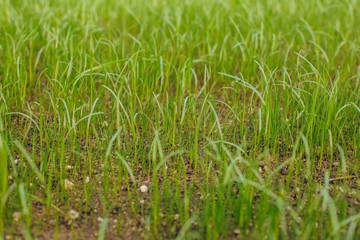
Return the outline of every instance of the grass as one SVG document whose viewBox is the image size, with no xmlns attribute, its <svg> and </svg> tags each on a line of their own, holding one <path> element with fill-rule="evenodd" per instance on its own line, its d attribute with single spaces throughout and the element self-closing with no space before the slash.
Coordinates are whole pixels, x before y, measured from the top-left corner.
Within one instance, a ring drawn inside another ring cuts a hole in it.
<svg viewBox="0 0 360 240">
<path fill-rule="evenodd" d="M 356 0 L 271 0 L 267 1 L 179 0 L 106 0 L 0 0 L 0 171 L 0 239 L 85 239 L 143 238 L 148 239 L 360 239 L 359 189 L 360 129 L 360 18 L 357 12 L 360 2 Z"/>
</svg>

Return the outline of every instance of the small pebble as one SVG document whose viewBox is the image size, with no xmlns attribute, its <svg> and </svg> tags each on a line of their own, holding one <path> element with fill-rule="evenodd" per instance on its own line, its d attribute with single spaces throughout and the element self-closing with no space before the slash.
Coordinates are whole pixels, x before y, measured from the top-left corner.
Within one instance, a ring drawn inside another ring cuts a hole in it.
<svg viewBox="0 0 360 240">
<path fill-rule="evenodd" d="M 142 193 L 146 193 L 148 191 L 148 187 L 146 185 L 142 185 L 140 188 L 140 190 Z"/>
<path fill-rule="evenodd" d="M 21 216 L 21 213 L 19 212 L 14 212 L 12 215 L 15 222 L 18 222 Z"/>
<path fill-rule="evenodd" d="M 72 209 L 69 213 L 70 218 L 73 220 L 77 219 L 79 217 L 79 213 L 73 210 Z"/>
<path fill-rule="evenodd" d="M 75 183 L 73 183 L 67 179 L 65 179 L 64 184 L 65 190 L 69 190 L 73 188 L 74 184 Z"/>
<path fill-rule="evenodd" d="M 71 170 L 73 167 L 70 165 L 68 165 L 64 168 L 67 170 Z"/>
</svg>

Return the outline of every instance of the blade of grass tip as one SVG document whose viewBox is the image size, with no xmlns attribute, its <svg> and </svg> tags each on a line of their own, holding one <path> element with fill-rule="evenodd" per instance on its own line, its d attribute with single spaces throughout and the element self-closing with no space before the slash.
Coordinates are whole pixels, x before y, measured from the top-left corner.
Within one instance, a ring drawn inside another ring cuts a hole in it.
<svg viewBox="0 0 360 240">
<path fill-rule="evenodd" d="M 89 117 L 87 125 L 88 129 L 89 128 L 91 120 L 92 115 L 93 117 L 93 112 L 97 103 L 99 99 L 100 98 L 96 98 L 94 102 L 89 115 L 88 114 Z M 102 111 L 101 113 L 103 114 Z"/>
<path fill-rule="evenodd" d="M 225 176 L 224 176 L 223 180 L 223 184 L 226 185 L 227 185 L 230 179 L 230 177 L 233 175 L 234 169 L 236 173 L 240 173 L 239 176 L 241 179 L 243 176 L 241 172 L 238 168 L 236 164 L 238 161 L 242 160 L 241 154 L 239 157 L 236 157 L 234 158 L 231 153 L 228 149 L 224 144 L 221 144 L 221 148 L 224 150 L 230 161 L 230 164 L 226 166 Z"/>
<path fill-rule="evenodd" d="M 66 112 L 65 110 L 67 118 L 67 119 L 69 126 L 71 126 L 71 122 L 70 113 L 67 105 L 64 99 L 60 98 L 58 99 L 61 100 L 63 102 Z"/>
<path fill-rule="evenodd" d="M 355 232 L 357 228 L 358 223 L 356 222 L 358 221 L 352 221 L 348 229 L 346 236 L 346 240 L 350 240 L 355 239 Z"/>
<path fill-rule="evenodd" d="M 6 111 L 8 108 L 7 103 L 5 98 L 0 88 L 0 99 L 2 99 L 4 103 L 5 109 Z"/>
<path fill-rule="evenodd" d="M 232 108 L 226 103 L 220 100 L 217 100 L 215 101 L 223 104 L 231 110 L 231 111 L 234 115 L 236 119 L 237 121 L 238 119 L 239 124 L 241 122 L 238 116 L 234 110 L 232 109 L 234 108 Z"/>
<path fill-rule="evenodd" d="M 301 58 L 306 62 L 308 63 L 310 67 L 316 74 L 320 79 L 321 77 L 321 76 L 319 72 L 314 66 L 312 63 L 299 53 L 295 52 L 295 54 Z"/>
<path fill-rule="evenodd" d="M 108 221 L 108 218 L 105 218 L 102 222 L 100 226 L 98 238 L 96 239 L 100 240 L 104 240 L 106 235 L 106 229 Z"/>
<path fill-rule="evenodd" d="M 53 204 L 50 204 L 50 206 L 60 213 L 64 215 L 66 214 L 63 212 L 63 211 Z M 32 198 L 44 204 L 44 201 L 40 198 L 34 195 L 31 195 Z"/>
<path fill-rule="evenodd" d="M 176 238 L 174 239 L 177 240 L 181 240 L 186 239 L 186 234 L 189 230 L 191 227 L 192 223 L 193 223 L 197 220 L 198 216 L 196 214 L 194 215 L 186 222 L 185 223 L 181 228 Z"/>
<path fill-rule="evenodd" d="M 22 153 L 30 166 L 42 184 L 45 185 L 45 181 L 40 171 L 37 167 L 34 161 L 33 160 L 22 145 L 19 141 L 16 141 L 14 142 L 17 147 Z"/>
<path fill-rule="evenodd" d="M 55 104 L 52 96 L 50 92 L 46 90 L 43 91 L 49 95 L 49 96 L 50 101 L 52 108 L 53 106 L 54 114 L 58 114 L 59 113 L 59 109 L 57 108 Z"/>
<path fill-rule="evenodd" d="M 22 212 L 24 216 L 28 216 L 29 212 L 28 206 L 27 204 L 26 193 L 25 188 L 23 183 L 19 184 L 18 187 L 19 194 L 22 210 Z"/>
<path fill-rule="evenodd" d="M 12 184 L 8 189 L 6 193 L 2 193 L 0 196 L 1 197 L 0 200 L 1 200 L 0 205 L 0 240 L 2 240 L 2 238 L 1 237 L 4 236 L 4 229 L 5 231 L 4 224 L 4 220 L 6 208 L 5 208 L 7 200 L 8 200 L 10 195 L 15 189 L 17 185 L 16 184 Z"/>
<path fill-rule="evenodd" d="M 224 140 L 222 131 L 220 121 L 214 107 L 208 99 L 207 101 L 215 117 L 218 128 L 220 135 L 221 141 L 223 141 Z"/>
<path fill-rule="evenodd" d="M 285 208 L 289 213 L 291 217 L 292 215 L 293 220 L 299 223 L 299 216 L 290 204 L 289 204 L 279 196 L 274 193 L 274 192 L 262 185 L 254 181 L 246 179 L 247 178 L 242 178 L 236 179 L 235 177 L 234 181 L 236 182 L 240 182 L 244 184 L 247 184 L 256 188 L 260 191 L 261 191 L 270 197 L 274 200 L 276 205 L 281 212 L 285 211 Z"/>
<path fill-rule="evenodd" d="M 173 152 L 168 155 L 162 159 L 162 160 L 156 167 L 154 171 L 155 172 L 157 172 L 164 163 L 170 158 L 178 154 L 181 154 L 187 152 L 184 150 L 179 150 L 174 152 Z"/>
<path fill-rule="evenodd" d="M 154 140 L 155 142 L 157 147 L 160 160 L 163 160 L 164 156 L 163 150 L 159 135 L 159 130 L 156 130 L 155 132 L 155 136 Z"/>
<path fill-rule="evenodd" d="M 7 194 L 8 182 L 8 161 L 7 150 L 5 144 L 6 144 L 1 135 L 0 136 L 0 198 L 1 202 L 0 209 L 0 235 L 1 237 L 4 233 L 4 221 L 3 221 L 5 213 L 5 202 L 3 203 L 8 198 L 5 198 L 6 194 Z"/>
<path fill-rule="evenodd" d="M 356 214 L 356 215 L 351 216 L 344 220 L 340 222 L 339 227 L 340 228 L 334 229 L 333 228 L 333 233 L 331 234 L 336 234 L 341 228 L 351 223 L 351 224 L 355 223 L 357 225 L 358 221 L 359 223 L 360 218 L 360 214 Z M 349 226 L 349 230 L 347 231 L 349 231 L 351 226 Z"/>
<path fill-rule="evenodd" d="M 6 144 L 1 135 L 0 136 L 0 195 L 1 197 L 6 193 L 8 185 L 8 156 L 7 151 Z"/>
<path fill-rule="evenodd" d="M 303 141 L 305 146 L 306 158 L 306 175 L 309 179 L 310 176 L 311 164 L 310 160 L 311 162 L 310 149 L 310 148 L 307 140 L 304 134 L 302 133 L 300 133 L 300 135 Z"/>
<path fill-rule="evenodd" d="M 232 146 L 236 148 L 237 149 L 247 157 L 248 157 L 247 153 L 241 147 L 233 143 L 226 141 L 213 141 L 209 139 L 208 143 L 204 145 L 206 146 L 203 147 L 205 147 L 211 144 L 220 143 L 227 144 Z"/>
<path fill-rule="evenodd" d="M 273 171 L 269 174 L 267 178 L 270 179 L 272 179 L 272 177 L 288 164 L 297 158 L 295 156 L 300 140 L 300 136 L 298 136 L 296 140 L 295 145 L 294 145 L 291 157 L 286 160 L 281 164 Z"/>
<path fill-rule="evenodd" d="M 187 102 L 189 98 L 189 97 L 188 95 L 185 99 L 183 107 L 181 116 L 180 125 L 181 126 L 185 118 L 186 113 L 187 111 L 187 107 L 186 109 L 187 105 Z"/>
<path fill-rule="evenodd" d="M 260 91 L 257 91 L 255 87 L 254 87 L 249 83 L 245 81 L 245 80 L 235 76 L 225 73 L 220 72 L 217 74 L 221 75 L 237 80 L 237 84 L 238 83 L 250 89 L 258 96 L 262 103 L 266 106 L 266 102 L 265 101 L 259 92 Z"/>
<path fill-rule="evenodd" d="M 17 185 L 16 184 L 12 184 L 8 189 L 6 193 L 3 195 L 0 203 L 2 207 L 4 207 L 10 195 L 15 189 Z"/>
<path fill-rule="evenodd" d="M 105 155 L 105 161 L 104 165 L 106 163 L 110 155 L 110 154 L 112 147 L 113 144 L 117 137 L 120 133 L 122 129 L 121 127 L 113 136 L 110 141 L 107 148 Z"/>
<path fill-rule="evenodd" d="M 165 116 L 163 108 L 162 108 L 160 103 L 158 99 L 160 95 L 160 94 L 155 95 L 155 93 L 153 93 L 154 97 L 152 101 L 155 101 L 158 106 L 159 111 L 161 114 L 162 118 L 166 119 L 165 118 Z"/>
<path fill-rule="evenodd" d="M 338 114 L 344 109 L 349 106 L 353 106 L 360 114 L 360 109 L 355 103 L 351 102 L 347 104 L 346 104 L 338 110 L 338 111 L 335 116 L 335 119 L 337 119 Z"/>
<path fill-rule="evenodd" d="M 101 85 L 110 92 L 114 97 L 119 104 L 124 113 L 127 120 L 130 125 L 131 125 L 130 119 L 129 115 L 125 109 L 122 103 L 116 94 L 108 87 L 104 85 Z"/>
<path fill-rule="evenodd" d="M 102 64 L 99 65 L 88 69 L 79 74 L 75 79 L 74 84 L 73 82 L 72 92 L 73 92 L 76 85 L 80 80 L 83 77 L 87 75 L 89 74 L 87 73 L 94 74 L 93 72 L 98 70 L 103 69 L 107 66 L 114 64 L 116 64 L 120 62 L 126 61 L 126 63 L 123 68 L 123 69 L 120 73 L 121 76 L 123 72 L 126 68 L 131 59 L 137 54 L 138 54 L 139 51 L 136 52 L 136 53 L 132 55 L 129 59 L 119 59 L 109 62 Z"/>
<path fill-rule="evenodd" d="M 135 186 L 136 186 L 136 183 L 135 178 L 132 171 L 130 167 L 126 161 L 119 153 L 120 152 L 115 151 L 115 153 L 117 156 L 122 162 L 130 175 L 131 178 Z"/>
<path fill-rule="evenodd" d="M 329 192 L 329 174 L 328 170 L 325 174 L 325 182 L 324 187 L 321 193 L 322 198 L 323 197 L 325 205 L 327 205 L 329 210 L 331 225 L 332 223 L 332 228 L 333 230 L 340 229 L 340 226 L 338 218 L 337 211 L 335 204 L 332 199 Z M 333 231 L 333 235 L 337 233 Z"/>
<path fill-rule="evenodd" d="M 92 116 L 101 115 L 105 113 L 101 112 L 97 112 L 95 113 L 91 113 L 88 115 L 84 117 L 79 120 L 74 124 L 73 125 L 68 131 L 65 137 L 65 139 L 67 138 L 71 131 L 72 129 L 73 131 L 73 128 L 75 133 L 75 129 L 77 125 L 84 120 L 88 118 L 88 127 L 90 124 L 90 120 Z"/>
<path fill-rule="evenodd" d="M 340 145 L 338 144 L 336 144 L 336 146 L 338 149 L 340 153 L 341 161 L 342 172 L 346 177 L 347 173 L 347 165 L 345 156 L 344 151 Z"/>
<path fill-rule="evenodd" d="M 17 115 L 15 114 L 23 116 L 29 119 L 36 127 L 40 132 L 40 129 L 38 125 L 34 120 L 34 119 L 27 115 L 23 113 L 19 112 L 12 112 L 8 113 L 5 113 L 5 115 Z"/>
</svg>

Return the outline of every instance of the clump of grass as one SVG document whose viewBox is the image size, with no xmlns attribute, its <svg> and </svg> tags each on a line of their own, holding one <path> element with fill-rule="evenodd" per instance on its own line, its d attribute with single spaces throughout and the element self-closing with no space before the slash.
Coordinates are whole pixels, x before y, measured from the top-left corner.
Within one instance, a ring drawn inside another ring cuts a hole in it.
<svg viewBox="0 0 360 240">
<path fill-rule="evenodd" d="M 146 1 L 134 0 L 52 0 L 3 0 L 0 18 L 0 90 L 0 238 L 116 238 L 120 236 L 148 238 L 209 239 L 235 238 L 308 239 L 359 239 L 359 198 L 360 118 L 359 17 L 357 11 L 358 0 L 239 1 L 201 0 Z"/>
<path fill-rule="evenodd" d="M 7 150 L 6 145 L 1 135 L 0 136 L 0 160 L 1 158 L 0 165 L 0 193 L 0 198 L 1 202 L 0 209 L 0 234 L 4 236 L 4 227 L 5 213 L 5 209 L 6 197 L 8 189 L 8 168 L 7 170 L 8 165 L 8 161 Z"/>
</svg>

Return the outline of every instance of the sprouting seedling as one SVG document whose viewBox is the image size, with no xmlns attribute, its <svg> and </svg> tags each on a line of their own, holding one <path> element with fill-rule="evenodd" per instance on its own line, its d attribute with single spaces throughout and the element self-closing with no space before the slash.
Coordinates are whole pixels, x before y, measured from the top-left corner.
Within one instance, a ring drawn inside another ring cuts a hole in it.
<svg viewBox="0 0 360 240">
<path fill-rule="evenodd" d="M 136 180 L 134 176 L 133 171 L 132 172 L 131 168 L 127 162 L 121 155 L 118 151 L 115 151 L 116 156 L 120 159 L 122 163 L 125 167 L 129 174 L 134 185 L 136 186 Z"/>
<path fill-rule="evenodd" d="M 338 149 L 340 153 L 341 163 L 342 168 L 342 172 L 345 176 L 347 173 L 347 165 L 345 156 L 343 148 L 338 144 L 335 144 Z"/>
<path fill-rule="evenodd" d="M 71 131 L 74 130 L 75 134 L 76 132 L 75 130 L 77 125 L 84 120 L 88 119 L 88 126 L 89 128 L 91 118 L 94 116 L 98 115 L 102 115 L 104 114 L 103 112 L 99 112 L 93 113 L 91 112 L 90 114 L 82 118 L 75 123 L 73 125 L 69 130 L 65 137 L 66 138 L 67 138 Z"/>
<path fill-rule="evenodd" d="M 27 115 L 23 113 L 19 112 L 10 112 L 8 113 L 3 114 L 6 115 L 19 115 L 23 116 L 27 118 L 34 124 L 36 128 L 40 131 L 40 129 L 38 125 L 34 119 Z"/>
<path fill-rule="evenodd" d="M 64 99 L 60 98 L 59 99 L 64 105 L 66 112 L 66 117 L 67 117 L 66 119 L 64 118 L 64 126 L 66 126 L 66 122 L 65 120 L 67 120 L 68 125 L 71 126 L 71 121 L 70 114 L 67 104 Z"/>
<path fill-rule="evenodd" d="M 161 166 L 165 164 L 167 160 L 176 155 L 185 153 L 187 151 L 182 150 L 178 150 L 178 151 L 173 152 L 164 157 L 158 164 L 155 168 L 155 172 L 157 172 L 161 167 Z"/>
<path fill-rule="evenodd" d="M 135 129 L 134 131 L 134 126 L 132 125 L 132 121 L 130 117 L 123 104 L 116 94 L 115 94 L 113 90 L 112 90 L 108 87 L 104 85 L 102 86 L 109 91 L 113 96 L 116 100 L 118 104 L 119 104 L 121 108 L 124 113 L 126 119 L 127 119 L 129 126 L 133 132 L 134 133 Z"/>
<path fill-rule="evenodd" d="M 4 223 L 5 203 L 7 199 L 6 197 L 8 190 L 8 159 L 7 148 L 2 136 L 0 134 L 0 205 L 0 235 L 1 237 L 4 233 Z"/>
<path fill-rule="evenodd" d="M 324 186 L 321 192 L 321 196 L 323 197 L 324 205 L 328 207 L 330 216 L 331 223 L 334 230 L 339 229 L 340 229 L 340 226 L 338 218 L 336 206 L 333 200 L 330 195 L 329 190 L 329 173 L 328 170 L 325 174 L 325 179 Z"/>
<path fill-rule="evenodd" d="M 355 103 L 351 102 L 349 103 L 348 103 L 341 107 L 337 112 L 335 116 L 335 119 L 337 119 L 339 113 L 345 109 L 346 108 L 350 106 L 353 106 L 360 114 L 360 109 Z"/>
<path fill-rule="evenodd" d="M 115 141 L 117 137 L 120 133 L 122 130 L 122 128 L 119 128 L 121 129 L 117 129 L 119 130 L 114 134 L 109 143 L 105 154 L 104 165 L 106 165 L 109 157 L 110 156 L 113 145 L 113 144 Z"/>
<path fill-rule="evenodd" d="M 306 160 L 306 176 L 309 177 L 310 177 L 311 165 L 311 161 L 310 148 L 307 140 L 304 134 L 302 133 L 300 133 L 300 135 L 302 139 L 305 146 Z"/>
<path fill-rule="evenodd" d="M 42 184 L 45 185 L 45 181 L 43 176 L 40 171 L 37 167 L 35 163 L 31 157 L 27 152 L 23 146 L 19 141 L 16 141 L 14 142 L 17 147 L 21 152 L 27 161 L 33 171 Z"/>
<path fill-rule="evenodd" d="M 265 101 L 257 89 L 243 79 L 226 73 L 223 73 L 219 72 L 219 74 L 224 76 L 229 77 L 238 81 L 236 82 L 252 90 L 259 98 L 264 105 L 266 105 L 266 102 Z"/>
<path fill-rule="evenodd" d="M 215 117 L 217 126 L 218 128 L 218 130 L 220 134 L 221 139 L 223 140 L 223 135 L 220 122 L 218 115 L 216 112 L 215 108 L 214 107 L 211 103 L 212 102 L 208 101 L 207 102 Z"/>
<path fill-rule="evenodd" d="M 192 223 L 194 223 L 198 218 L 198 217 L 195 213 L 191 218 L 187 220 L 183 226 L 181 228 L 176 238 L 174 239 L 179 240 L 186 239 L 186 235 L 187 233 L 191 228 Z"/>
<path fill-rule="evenodd" d="M 8 186 L 8 158 L 7 147 L 5 142 L 2 136 L 0 135 L 0 177 L 0 189 L 1 197 L 6 193 Z"/>
<path fill-rule="evenodd" d="M 107 218 L 103 219 L 103 220 L 100 226 L 98 238 L 96 239 L 100 240 L 104 240 L 106 235 L 106 228 L 109 220 L 110 219 Z"/>
</svg>

